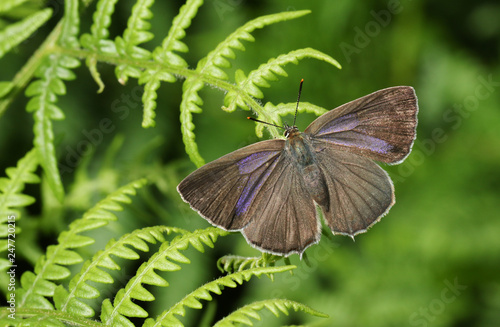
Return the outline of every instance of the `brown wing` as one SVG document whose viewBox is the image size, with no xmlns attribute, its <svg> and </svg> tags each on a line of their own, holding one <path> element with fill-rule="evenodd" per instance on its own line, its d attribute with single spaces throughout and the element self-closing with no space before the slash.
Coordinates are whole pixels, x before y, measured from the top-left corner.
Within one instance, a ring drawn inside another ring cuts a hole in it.
<svg viewBox="0 0 500 327">
<path fill-rule="evenodd" d="M 242 231 L 248 242 L 261 250 L 275 254 L 286 256 L 293 253 L 301 254 L 308 246 L 318 242 L 320 238 L 320 221 L 316 214 L 316 206 L 311 196 L 304 185 L 304 181 L 297 168 L 290 159 L 284 155 L 262 187 L 249 210 L 249 214 L 256 216 Z"/>
<path fill-rule="evenodd" d="M 184 201 L 190 204 L 190 206 L 211 223 L 227 230 L 239 230 L 248 224 L 254 216 L 248 212 L 258 193 L 262 184 L 266 182 L 275 168 L 283 150 L 284 140 L 269 140 L 253 144 L 235 151 L 203 166 L 189 175 L 178 185 L 177 189 Z"/>
<path fill-rule="evenodd" d="M 311 123 L 305 131 L 314 138 L 343 148 L 347 151 L 363 155 L 374 160 L 395 164 L 404 160 L 410 151 L 416 136 L 417 115 L 418 111 L 417 99 L 413 88 L 408 86 L 399 86 L 380 90 L 336 108 L 324 114 Z"/>
<path fill-rule="evenodd" d="M 322 206 L 324 217 L 332 232 L 352 236 L 365 231 L 383 217 L 395 202 L 393 185 L 387 173 L 373 161 L 362 156 L 329 146 L 324 148 L 321 142 L 316 142 L 315 147 L 322 150 L 315 155 L 326 180 L 330 200 L 328 206 Z"/>
</svg>

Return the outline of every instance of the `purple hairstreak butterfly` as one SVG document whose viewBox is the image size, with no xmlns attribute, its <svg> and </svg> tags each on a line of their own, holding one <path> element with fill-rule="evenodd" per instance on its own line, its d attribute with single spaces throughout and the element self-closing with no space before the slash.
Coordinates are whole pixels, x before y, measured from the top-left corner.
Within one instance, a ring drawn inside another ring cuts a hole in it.
<svg viewBox="0 0 500 327">
<path fill-rule="evenodd" d="M 395 203 L 394 186 L 389 176 L 375 161 L 390 164 L 399 164 L 408 156 L 416 136 L 418 106 L 414 88 L 407 86 L 398 86 L 380 90 L 340 106 L 318 117 L 301 133 L 296 126 L 284 126 L 286 139 L 275 139 L 258 142 L 230 153 L 197 169 L 183 180 L 177 188 L 183 200 L 213 225 L 229 231 L 241 231 L 248 243 L 262 251 L 274 254 L 287 256 L 293 253 L 302 254 L 307 247 L 318 242 L 321 234 L 320 210 L 324 220 L 333 233 L 351 236 L 364 232 L 382 218 Z M 301 80 L 298 99 L 303 85 Z"/>
</svg>

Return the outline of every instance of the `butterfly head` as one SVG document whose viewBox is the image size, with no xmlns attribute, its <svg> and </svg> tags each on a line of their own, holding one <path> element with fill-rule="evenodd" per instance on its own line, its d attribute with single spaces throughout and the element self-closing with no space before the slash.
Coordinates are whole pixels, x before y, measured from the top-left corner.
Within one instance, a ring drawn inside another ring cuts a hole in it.
<svg viewBox="0 0 500 327">
<path fill-rule="evenodd" d="M 300 134 L 300 132 L 296 126 L 289 126 L 289 125 L 285 123 L 284 127 L 285 129 L 284 136 L 287 138 L 291 138 L 299 134 Z"/>
</svg>

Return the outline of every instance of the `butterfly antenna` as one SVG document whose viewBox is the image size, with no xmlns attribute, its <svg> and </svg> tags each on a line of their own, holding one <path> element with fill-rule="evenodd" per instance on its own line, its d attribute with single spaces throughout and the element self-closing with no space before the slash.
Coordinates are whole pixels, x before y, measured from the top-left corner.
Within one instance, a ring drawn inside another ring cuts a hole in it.
<svg viewBox="0 0 500 327">
<path fill-rule="evenodd" d="M 298 95 L 296 109 L 293 124 L 292 126 L 295 126 L 297 114 L 298 114 L 298 108 L 301 94 L 302 88 L 303 83 L 304 79 L 301 79 L 299 87 L 299 90 Z"/>
<path fill-rule="evenodd" d="M 279 128 L 286 130 L 286 128 L 270 123 L 256 119 L 252 117 L 247 117 L 247 119 L 261 123 L 265 124 Z"/>
</svg>

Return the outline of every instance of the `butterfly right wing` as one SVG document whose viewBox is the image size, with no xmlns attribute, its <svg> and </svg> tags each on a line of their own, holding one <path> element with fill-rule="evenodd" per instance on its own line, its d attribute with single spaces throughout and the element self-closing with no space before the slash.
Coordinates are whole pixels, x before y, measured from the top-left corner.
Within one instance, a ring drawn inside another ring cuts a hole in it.
<svg viewBox="0 0 500 327">
<path fill-rule="evenodd" d="M 314 138 L 323 141 L 333 147 L 367 157 L 373 160 L 394 164 L 402 162 L 409 154 L 416 136 L 418 106 L 414 88 L 407 86 L 398 86 L 380 90 L 340 106 L 324 114 L 311 123 L 304 132 Z"/>
<path fill-rule="evenodd" d="M 323 173 L 328 190 L 329 198 L 328 205 L 322 205 L 324 218 L 333 233 L 348 235 L 352 237 L 359 233 L 365 232 L 370 227 L 381 219 L 389 210 L 395 202 L 394 189 L 392 182 L 387 173 L 373 161 L 360 155 L 332 147 L 324 146 L 321 141 L 315 141 L 314 146 L 318 151 L 316 156 Z"/>
<path fill-rule="evenodd" d="M 274 139 L 256 143 L 237 150 L 207 164 L 196 170 L 188 176 L 178 185 L 177 189 L 184 201 L 212 224 L 227 230 L 239 230 L 245 227 L 253 217 L 248 213 L 249 209 L 261 187 L 266 182 L 280 160 L 285 140 Z"/>
</svg>

